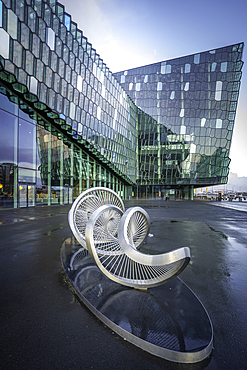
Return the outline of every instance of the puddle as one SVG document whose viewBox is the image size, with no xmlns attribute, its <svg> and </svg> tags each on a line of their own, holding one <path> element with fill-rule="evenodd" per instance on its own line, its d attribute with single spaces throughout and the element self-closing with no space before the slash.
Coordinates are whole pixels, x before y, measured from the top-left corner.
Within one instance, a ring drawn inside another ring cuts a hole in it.
<svg viewBox="0 0 247 370">
<path fill-rule="evenodd" d="M 48 232 L 43 234 L 44 235 L 49 236 L 53 233 L 52 232 L 59 230 L 63 228 L 63 226 L 61 226 L 59 227 L 49 231 Z"/>
</svg>

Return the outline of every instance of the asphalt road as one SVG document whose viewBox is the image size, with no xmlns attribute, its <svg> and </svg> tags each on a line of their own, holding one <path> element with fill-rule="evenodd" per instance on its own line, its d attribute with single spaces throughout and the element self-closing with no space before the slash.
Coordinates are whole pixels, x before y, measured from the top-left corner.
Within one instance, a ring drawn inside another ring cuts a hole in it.
<svg viewBox="0 0 247 370">
<path fill-rule="evenodd" d="M 59 206 L 11 210 L 0 210 L 0 271 L 1 293 L 0 369 L 103 369 L 135 369 L 139 370 L 178 369 L 194 370 L 205 369 L 231 369 L 241 370 L 247 368 L 247 279 L 246 275 L 247 253 L 247 208 L 245 203 L 239 204 L 240 210 L 221 207 L 209 202 L 171 201 L 156 201 L 139 201 L 138 204 L 147 210 L 151 218 L 152 223 L 150 232 L 154 235 L 149 244 L 149 248 L 159 252 L 185 246 L 191 247 L 191 262 L 180 276 L 199 298 L 207 310 L 212 321 L 214 330 L 214 347 L 211 357 L 202 363 L 192 365 L 174 364 L 153 356 L 125 341 L 106 327 L 84 306 L 80 304 L 67 283 L 60 264 L 60 248 L 64 240 L 72 235 L 66 219 L 70 206 Z M 138 203 L 126 201 L 127 207 Z"/>
</svg>

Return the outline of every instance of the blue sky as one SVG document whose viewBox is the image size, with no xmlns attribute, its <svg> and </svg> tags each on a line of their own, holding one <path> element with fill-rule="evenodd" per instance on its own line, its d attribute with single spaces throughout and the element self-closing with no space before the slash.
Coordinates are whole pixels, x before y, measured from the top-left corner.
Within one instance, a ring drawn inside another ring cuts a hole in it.
<svg viewBox="0 0 247 370">
<path fill-rule="evenodd" d="M 59 0 L 63 5 L 93 46 L 112 72 L 123 70 L 212 49 L 245 41 L 247 48 L 247 0 L 130 0 Z M 247 176 L 247 68 L 244 64 L 239 100 L 230 155 L 231 159 L 230 171 L 236 173 L 240 176 Z M 246 50 L 244 49 L 242 61 L 246 61 Z"/>
</svg>

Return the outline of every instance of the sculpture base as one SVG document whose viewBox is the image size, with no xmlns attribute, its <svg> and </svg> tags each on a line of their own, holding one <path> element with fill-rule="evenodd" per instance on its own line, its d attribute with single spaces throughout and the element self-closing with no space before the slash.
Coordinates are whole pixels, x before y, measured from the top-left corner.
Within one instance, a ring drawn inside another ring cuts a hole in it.
<svg viewBox="0 0 247 370">
<path fill-rule="evenodd" d="M 200 362 L 210 355 L 213 342 L 213 331 L 210 319 L 204 307 L 191 290 L 178 278 L 172 280 L 160 286 L 143 290 L 126 287 L 112 281 L 104 275 L 94 263 L 86 250 L 81 248 L 74 239 L 68 238 L 63 244 L 61 251 L 61 259 L 63 267 L 78 296 L 89 309 L 103 322 L 120 336 L 137 346 L 152 354 L 173 362 L 192 363 Z"/>
</svg>

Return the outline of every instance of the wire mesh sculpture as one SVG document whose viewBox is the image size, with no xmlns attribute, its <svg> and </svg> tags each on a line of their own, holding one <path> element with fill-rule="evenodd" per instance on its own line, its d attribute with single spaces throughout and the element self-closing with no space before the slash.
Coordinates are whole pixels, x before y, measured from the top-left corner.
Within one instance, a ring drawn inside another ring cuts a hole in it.
<svg viewBox="0 0 247 370">
<path fill-rule="evenodd" d="M 146 211 L 140 207 L 132 207 L 125 212 L 123 203 L 121 199 L 116 193 L 109 189 L 105 188 L 92 188 L 81 194 L 75 201 L 69 213 L 69 220 L 70 226 L 75 237 L 82 246 L 87 249 L 93 261 L 105 275 L 114 281 L 123 285 L 138 288 L 146 288 L 156 286 L 162 284 L 178 275 L 188 265 L 190 258 L 190 251 L 188 247 L 179 248 L 170 252 L 154 255 L 145 254 L 139 251 L 140 247 L 145 241 L 148 235 L 150 227 L 150 219 Z"/>
</svg>

